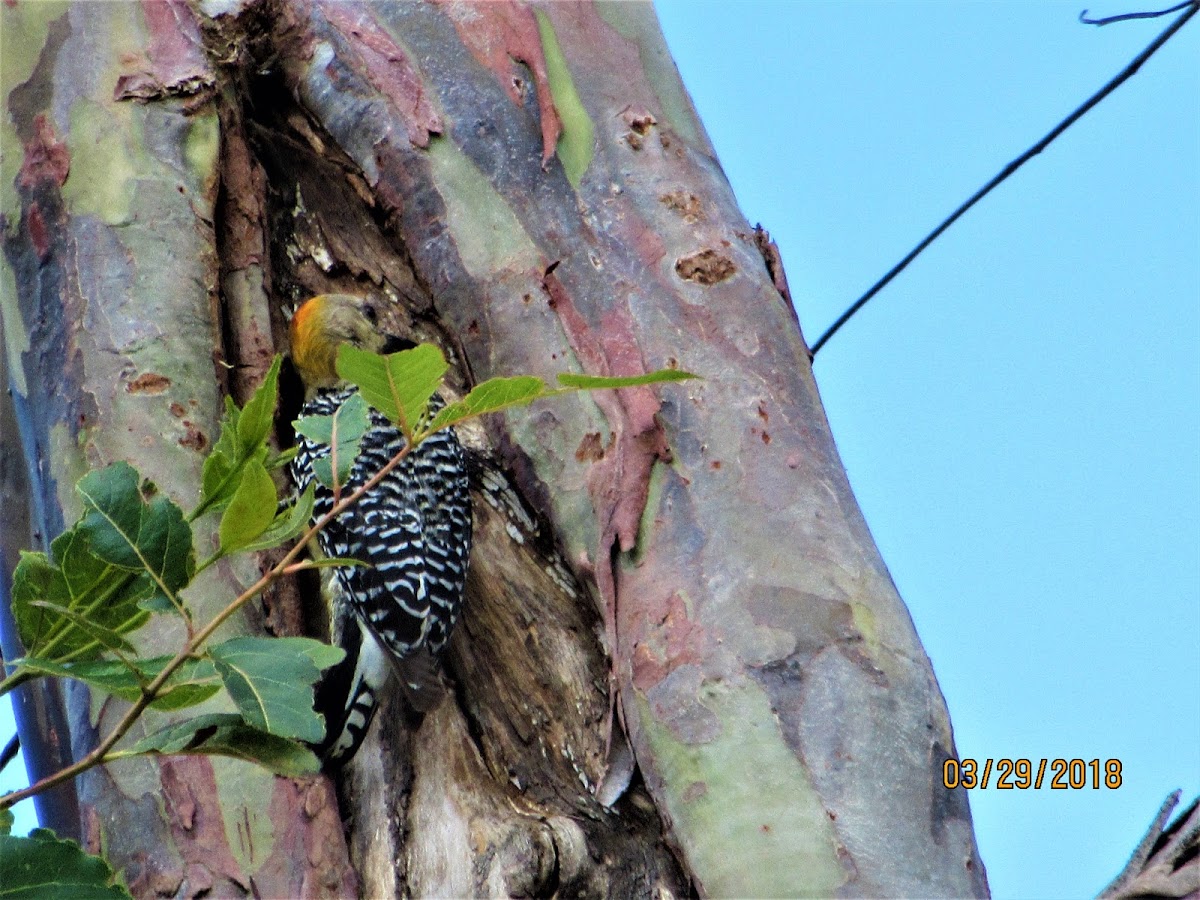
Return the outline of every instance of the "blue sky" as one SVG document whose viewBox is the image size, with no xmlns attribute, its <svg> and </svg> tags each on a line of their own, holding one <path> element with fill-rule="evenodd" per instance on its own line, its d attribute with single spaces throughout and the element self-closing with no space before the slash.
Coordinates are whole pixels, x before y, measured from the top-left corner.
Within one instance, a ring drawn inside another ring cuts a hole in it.
<svg viewBox="0 0 1200 900">
<path fill-rule="evenodd" d="M 1192 21 L 1130 81 L 972 211 L 865 309 L 818 355 L 814 369 L 852 485 L 937 671 L 964 758 L 1120 758 L 1125 782 L 1118 791 L 973 791 L 971 801 L 980 848 L 997 898 L 1093 896 L 1123 864 L 1164 795 L 1181 786 L 1186 800 L 1200 792 L 1200 65 L 1200 21 Z M 1165 26 L 1166 19 L 1087 28 L 1075 20 L 1083 2 L 709 2 L 666 0 L 657 4 L 669 44 L 749 220 L 765 225 L 779 245 L 809 341 L 958 204 L 1124 66 Z M 1090 0 L 1094 16 L 1139 8 Z"/>
<path fill-rule="evenodd" d="M 856 496 L 920 633 L 947 699 L 962 757 L 1121 759 L 1125 783 L 1117 791 L 973 791 L 970 797 L 979 846 L 997 898 L 1093 896 L 1121 867 L 1167 792 L 1180 786 L 1188 800 L 1200 792 L 1200 64 L 1200 21 L 1192 21 L 1124 85 L 963 218 L 820 351 L 813 370 Z M 656 5 L 673 54 L 749 221 L 766 226 L 780 247 L 803 328 L 810 342 L 944 217 L 1127 64 L 1171 19 L 1089 27 L 1076 21 L 1084 2 L 710 2 L 661 0 Z M 1088 0 L 1094 17 L 1141 9 L 1138 4 Z"/>
</svg>

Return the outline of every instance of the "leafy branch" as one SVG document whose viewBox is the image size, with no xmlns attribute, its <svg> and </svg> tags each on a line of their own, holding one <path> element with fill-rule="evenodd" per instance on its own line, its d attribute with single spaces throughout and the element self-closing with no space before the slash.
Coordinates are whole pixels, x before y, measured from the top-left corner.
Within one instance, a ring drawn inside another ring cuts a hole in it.
<svg viewBox="0 0 1200 900">
<path fill-rule="evenodd" d="M 0 683 L 0 696 L 34 677 L 68 677 L 131 703 L 114 728 L 83 758 L 25 788 L 0 796 L 0 856 L 45 858 L 51 846 L 80 877 L 114 891 L 112 870 L 41 828 L 29 838 L 11 837 L 11 806 L 101 764 L 145 754 L 206 753 L 248 760 L 285 776 L 317 772 L 320 762 L 302 742 L 318 744 L 324 735 L 324 719 L 313 707 L 313 690 L 323 671 L 342 659 L 343 650 L 309 638 L 236 637 L 209 646 L 214 633 L 253 598 L 282 576 L 318 566 L 360 564 L 355 560 L 298 560 L 316 534 L 372 489 L 428 437 L 467 419 L 576 391 L 635 387 L 696 377 L 673 369 L 619 379 L 565 374 L 554 389 L 537 377 L 496 378 L 480 384 L 463 399 L 432 412 L 431 402 L 448 368 L 441 351 L 428 344 L 382 357 L 344 345 L 336 359 L 339 375 L 360 389 L 330 416 L 303 417 L 296 431 L 331 448 L 313 469 L 317 478 L 334 492 L 333 508 L 313 522 L 314 487 L 281 509 L 272 471 L 289 461 L 291 453 L 273 455 L 268 444 L 277 403 L 280 360 L 277 356 L 260 387 L 243 409 L 227 399 L 220 436 L 203 466 L 200 500 L 188 516 L 124 461 L 87 473 L 76 486 L 85 508 L 78 522 L 53 541 L 49 553 L 23 553 L 13 577 L 12 607 L 26 655 Z M 198 573 L 227 555 L 271 548 L 298 538 L 281 559 L 200 628 L 196 626 L 183 594 Z M 342 490 L 370 422 L 369 404 L 398 426 L 406 439 L 404 447 L 359 488 L 345 495 Z M 186 627 L 185 645 L 174 655 L 140 659 L 127 637 L 157 614 L 178 615 Z M 148 709 L 179 710 L 208 701 L 223 690 L 237 711 L 202 714 L 161 728 L 122 750 L 115 749 Z M 216 549 L 197 566 L 191 525 L 208 512 L 220 512 Z"/>
</svg>

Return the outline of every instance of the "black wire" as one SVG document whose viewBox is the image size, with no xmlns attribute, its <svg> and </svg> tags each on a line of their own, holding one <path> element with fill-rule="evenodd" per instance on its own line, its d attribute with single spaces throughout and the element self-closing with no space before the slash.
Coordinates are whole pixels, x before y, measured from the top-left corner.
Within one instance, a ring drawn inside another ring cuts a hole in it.
<svg viewBox="0 0 1200 900">
<path fill-rule="evenodd" d="M 1122 71 L 1059 124 L 1036 144 L 1008 165 L 945 220 L 894 267 L 841 315 L 837 320 L 811 347 L 810 355 L 814 356 L 857 312 L 915 259 L 922 252 L 968 210 L 1034 156 L 1040 153 L 1062 133 L 1136 72 L 1154 53 L 1200 9 L 1200 0 L 1188 0 L 1183 6 L 1191 7 L 1166 29 Z"/>
<path fill-rule="evenodd" d="M 1129 13 L 1117 15 L 1099 19 L 1087 19 L 1088 9 L 1084 9 L 1080 14 L 1079 19 L 1080 23 L 1101 26 L 1117 22 L 1138 19 L 1157 18 L 1178 11 L 1189 5 L 1194 0 L 1182 0 L 1184 1 L 1170 8 L 1158 11 Z"/>
</svg>

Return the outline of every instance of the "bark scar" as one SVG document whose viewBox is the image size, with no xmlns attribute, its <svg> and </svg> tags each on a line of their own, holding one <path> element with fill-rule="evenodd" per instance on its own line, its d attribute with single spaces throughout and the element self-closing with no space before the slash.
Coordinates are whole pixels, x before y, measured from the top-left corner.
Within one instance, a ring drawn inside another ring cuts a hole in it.
<svg viewBox="0 0 1200 900">
<path fill-rule="evenodd" d="M 196 15 L 184 0 L 143 0 L 141 6 L 149 38 L 146 54 L 149 63 L 145 69 L 123 74 L 118 78 L 114 90 L 114 100 L 154 100 L 172 96 L 189 97 L 211 89 L 216 84 L 203 47 L 203 41 Z"/>
<path fill-rule="evenodd" d="M 33 136 L 26 142 L 21 167 L 17 179 L 17 184 L 22 187 L 33 187 L 46 180 L 60 187 L 65 183 L 70 167 L 70 154 L 66 143 L 59 140 L 52 124 L 44 113 L 39 113 L 34 118 Z"/>
<path fill-rule="evenodd" d="M 612 391 L 597 391 L 592 395 L 612 430 L 612 445 L 591 467 L 587 477 L 588 489 L 599 525 L 599 544 L 595 557 L 595 579 L 604 604 L 605 633 L 615 672 L 621 658 L 616 626 L 617 594 L 613 548 L 628 552 L 634 548 L 649 492 L 651 470 L 656 461 L 670 462 L 671 456 L 666 436 L 656 416 L 662 404 L 649 385 Z M 603 314 L 598 328 L 593 328 L 581 314 L 551 266 L 541 277 L 551 307 L 557 314 L 573 351 L 590 374 L 613 376 L 643 374 L 646 370 L 628 309 L 619 304 Z M 610 735 L 615 693 L 610 671 Z"/>
</svg>

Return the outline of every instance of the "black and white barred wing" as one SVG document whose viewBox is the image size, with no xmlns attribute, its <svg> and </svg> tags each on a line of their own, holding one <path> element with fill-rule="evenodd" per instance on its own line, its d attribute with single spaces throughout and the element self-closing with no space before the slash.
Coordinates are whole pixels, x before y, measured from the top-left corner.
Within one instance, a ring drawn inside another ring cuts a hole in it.
<svg viewBox="0 0 1200 900">
<path fill-rule="evenodd" d="M 318 535 L 321 549 L 325 555 L 358 559 L 366 565 L 341 568 L 335 573 L 346 599 L 387 648 L 399 659 L 426 645 L 434 654 L 443 648 L 461 605 L 471 538 L 469 486 L 463 452 L 452 432 L 446 431 L 425 440 L 393 470 Z M 342 494 L 358 490 L 404 447 L 403 434 L 383 416 L 372 409 L 370 425 Z M 312 460 L 328 455 L 330 448 L 301 439 L 295 466 L 298 491 L 311 481 Z M 318 396 L 305 407 L 305 414 L 331 414 L 352 391 L 338 391 Z M 327 514 L 334 504 L 331 490 L 318 482 L 315 488 L 314 519 Z"/>
<path fill-rule="evenodd" d="M 374 693 L 383 687 L 385 666 L 397 669 L 410 699 L 419 708 L 427 708 L 419 695 L 436 677 L 435 659 L 447 641 L 461 605 L 471 538 L 471 515 L 468 479 L 462 449 L 451 431 L 428 439 L 318 535 L 318 541 L 325 556 L 357 559 L 365 565 L 336 568 L 330 582 L 330 615 L 334 640 L 348 652 L 348 659 L 328 677 L 343 684 L 349 706 L 363 706 L 344 726 L 355 734 L 338 740 L 334 752 L 354 749 L 373 712 Z M 372 409 L 371 420 L 342 496 L 359 489 L 405 446 L 403 435 L 383 416 Z M 300 492 L 314 479 L 313 461 L 329 454 L 329 448 L 300 437 L 292 472 Z M 354 389 L 321 392 L 305 406 L 304 415 L 331 415 Z M 334 503 L 331 489 L 315 481 L 314 520 L 328 514 Z M 331 715 L 331 734 L 340 726 Z"/>
</svg>

